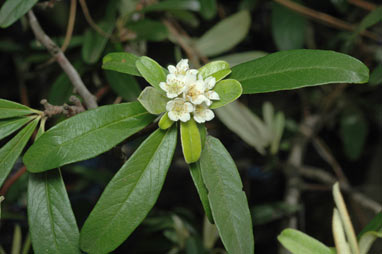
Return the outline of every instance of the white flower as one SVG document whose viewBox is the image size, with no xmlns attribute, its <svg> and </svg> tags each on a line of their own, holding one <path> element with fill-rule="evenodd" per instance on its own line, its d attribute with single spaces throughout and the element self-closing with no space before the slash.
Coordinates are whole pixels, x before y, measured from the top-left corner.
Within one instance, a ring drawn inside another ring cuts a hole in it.
<svg viewBox="0 0 382 254">
<path fill-rule="evenodd" d="M 195 105 L 198 105 L 204 102 L 209 103 L 211 102 L 208 99 L 205 95 L 206 88 L 205 83 L 202 78 L 203 77 L 199 76 L 199 79 L 194 81 L 195 82 L 188 82 L 186 88 L 184 92 L 184 98 L 189 101 Z"/>
<path fill-rule="evenodd" d="M 211 100 L 220 100 L 220 97 L 217 92 L 210 90 L 214 88 L 216 81 L 217 80 L 213 77 L 208 77 L 205 81 L 206 90 L 205 91 L 205 95 L 208 100 L 206 102 L 207 106 L 209 106 L 212 104 Z"/>
<path fill-rule="evenodd" d="M 196 105 L 193 113 L 193 117 L 196 122 L 201 123 L 212 120 L 214 117 L 215 116 L 212 110 L 208 108 L 208 107 L 205 103 L 201 103 L 203 104 Z"/>
<path fill-rule="evenodd" d="M 190 118 L 190 113 L 194 111 L 194 106 L 190 103 L 181 98 L 176 98 L 176 99 L 169 101 L 166 106 L 166 110 L 168 111 L 168 116 L 172 121 L 176 121 L 181 120 L 182 122 L 186 122 L 191 119 Z"/>
</svg>

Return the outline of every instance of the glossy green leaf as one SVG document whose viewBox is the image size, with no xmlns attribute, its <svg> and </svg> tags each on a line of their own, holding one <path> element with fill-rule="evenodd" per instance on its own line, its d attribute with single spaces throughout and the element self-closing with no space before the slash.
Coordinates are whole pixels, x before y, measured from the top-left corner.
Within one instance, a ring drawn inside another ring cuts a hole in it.
<svg viewBox="0 0 382 254">
<path fill-rule="evenodd" d="M 294 11 L 277 3 L 273 3 L 272 8 L 272 34 L 276 45 L 279 50 L 283 50 L 298 49 L 304 47 L 305 36 L 305 32 L 307 28 L 307 22 L 306 18 Z"/>
<path fill-rule="evenodd" d="M 158 124 L 159 128 L 163 130 L 165 130 L 171 127 L 174 123 L 175 122 L 170 119 L 169 119 L 167 111 L 161 118 Z"/>
<path fill-rule="evenodd" d="M 152 87 L 146 87 L 139 96 L 138 100 L 146 110 L 152 114 L 158 114 L 162 113 L 166 111 L 166 105 L 169 100 L 167 97 L 156 88 Z"/>
<path fill-rule="evenodd" d="M 190 164 L 198 161 L 200 157 L 202 148 L 200 133 L 197 125 L 193 118 L 192 117 L 189 121 L 185 122 L 181 122 L 180 130 L 181 136 L 181 140 L 183 153 L 186 163 Z"/>
<path fill-rule="evenodd" d="M 118 247 L 135 229 L 142 221 L 155 204 L 161 190 L 176 147 L 177 135 L 177 129 L 174 127 L 165 131 L 159 129 L 149 136 L 140 146 L 116 174 L 107 186 L 93 210 L 87 219 L 81 231 L 80 240 L 81 249 L 89 253 L 107 253 Z"/>
<path fill-rule="evenodd" d="M 104 55 L 102 68 L 106 70 L 111 70 L 136 76 L 141 76 L 135 64 L 139 57 L 133 54 L 125 52 L 113 52 L 115 53 L 110 53 L 105 56 Z"/>
<path fill-rule="evenodd" d="M 208 198 L 208 191 L 204 183 L 200 167 L 200 163 L 199 161 L 188 165 L 190 166 L 189 167 L 189 168 L 191 176 L 201 201 L 204 210 L 209 222 L 213 224 L 214 222 Z"/>
<path fill-rule="evenodd" d="M 243 187 L 239 173 L 233 160 L 228 152 L 219 140 L 207 135 L 205 146 L 200 159 L 201 170 L 203 179 L 208 191 L 208 197 L 214 220 L 219 232 L 220 237 L 228 253 L 233 254 L 254 254 L 254 241 L 252 227 L 252 223 L 247 201 L 246 196 L 242 189 Z"/>
<path fill-rule="evenodd" d="M 5 28 L 11 25 L 15 22 L 30 10 L 38 1 L 39 0 L 7 0 L 2 6 L 0 10 L 0 26 L 1 28 Z"/>
<path fill-rule="evenodd" d="M 199 1 L 195 0 L 181 0 L 183 1 L 175 0 L 165 0 L 153 4 L 146 7 L 142 9 L 142 12 L 160 11 L 177 10 L 184 10 L 199 11 L 200 7 Z"/>
<path fill-rule="evenodd" d="M 81 253 L 79 246 L 79 232 L 61 174 L 59 169 L 55 169 L 48 172 L 33 174 L 29 174 L 28 189 L 28 200 L 27 204 L 29 228 L 33 246 L 34 253 Z"/>
<path fill-rule="evenodd" d="M 369 84 L 372 85 L 381 85 L 382 83 L 382 64 L 379 64 L 372 72 L 370 76 Z"/>
<path fill-rule="evenodd" d="M 132 101 L 136 100 L 141 92 L 141 88 L 136 80 L 133 76 L 120 73 L 113 71 L 105 71 L 106 79 L 108 80 L 109 84 L 113 91 L 114 91 L 120 96 L 124 99 L 128 101 Z"/>
<path fill-rule="evenodd" d="M 143 78 L 151 85 L 161 91 L 161 87 L 160 89 L 159 84 L 161 82 L 165 82 L 166 80 L 166 74 L 163 68 L 154 60 L 148 57 L 144 56 L 139 58 L 140 59 L 136 61 L 136 66 Z"/>
<path fill-rule="evenodd" d="M 243 85 L 243 94 L 249 94 L 282 90 L 286 90 L 332 83 L 364 83 L 368 81 L 369 73 L 368 68 L 360 61 L 350 56 L 332 51 L 320 50 L 308 50 L 303 49 L 299 50 L 294 50 L 277 52 L 255 60 L 232 67 L 232 73 L 230 78 L 238 80 Z"/>
<path fill-rule="evenodd" d="M 358 236 L 359 240 L 360 254 L 367 254 L 372 245 L 377 238 L 382 238 L 382 212 L 379 212 L 365 227 Z"/>
<path fill-rule="evenodd" d="M 25 127 L 14 137 L 0 149 L 0 185 L 1 187 L 7 177 L 16 161 L 22 152 L 24 148 L 34 131 L 40 118 L 37 118 L 34 120 Z"/>
<path fill-rule="evenodd" d="M 0 99 L 0 119 L 22 116 L 31 114 L 39 112 L 40 111 L 34 110 L 24 105 L 11 101 L 3 99 Z"/>
<path fill-rule="evenodd" d="M 35 116 L 31 116 L 29 117 L 22 117 L 5 119 L 1 119 L 0 122 L 0 140 L 6 137 L 19 129 L 28 122 L 35 118 Z"/>
<path fill-rule="evenodd" d="M 214 61 L 207 64 L 200 68 L 198 74 L 199 74 L 205 79 L 210 76 L 214 77 L 217 83 L 219 81 L 231 73 L 231 70 L 229 65 L 227 62 L 219 60 L 220 61 Z"/>
<path fill-rule="evenodd" d="M 250 15 L 248 11 L 241 11 L 223 20 L 213 27 L 195 42 L 195 46 L 198 51 L 203 55 L 208 56 L 212 56 L 217 55 L 231 49 L 244 39 L 247 34 L 248 33 L 251 21 Z"/>
<path fill-rule="evenodd" d="M 160 41 L 165 40 L 168 36 L 169 34 L 166 26 L 162 23 L 158 21 L 148 19 L 144 19 L 136 22 L 127 24 L 127 29 L 132 32 L 136 34 L 137 38 L 137 39 L 141 40 L 156 41 Z"/>
<path fill-rule="evenodd" d="M 283 246 L 294 254 L 333 254 L 329 247 L 325 246 L 324 244 L 300 231 L 293 229 L 284 229 L 281 234 L 277 237 Z"/>
<path fill-rule="evenodd" d="M 221 56 L 220 56 L 215 60 L 222 60 L 228 62 L 231 67 L 235 66 L 239 64 L 243 63 L 262 57 L 267 55 L 269 53 L 267 53 L 263 51 L 247 51 L 249 52 L 244 52 L 232 54 Z"/>
<path fill-rule="evenodd" d="M 199 0 L 200 4 L 200 14 L 206 19 L 211 19 L 215 17 L 217 12 L 217 7 L 216 0 Z"/>
<path fill-rule="evenodd" d="M 219 94 L 220 100 L 215 101 L 211 104 L 210 109 L 215 109 L 223 106 L 234 101 L 238 98 L 239 98 L 242 93 L 243 90 L 241 84 L 237 81 L 233 79 L 228 79 L 220 81 L 216 84 L 213 90 Z"/>
<path fill-rule="evenodd" d="M 128 137 L 142 129 L 155 118 L 145 110 L 139 102 L 133 102 L 104 106 L 84 112 L 61 122 L 50 129 L 45 133 L 29 148 L 24 157 L 24 162 L 30 172 L 40 172 L 71 163 L 91 158 L 96 156 L 110 149 Z"/>
</svg>

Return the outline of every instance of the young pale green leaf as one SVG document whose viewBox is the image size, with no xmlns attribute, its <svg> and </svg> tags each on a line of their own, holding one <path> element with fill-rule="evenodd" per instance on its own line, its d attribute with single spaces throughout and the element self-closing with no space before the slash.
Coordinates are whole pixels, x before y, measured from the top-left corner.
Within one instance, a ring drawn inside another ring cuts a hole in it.
<svg viewBox="0 0 382 254">
<path fill-rule="evenodd" d="M 239 64 L 243 63 L 262 57 L 267 55 L 268 53 L 261 51 L 250 51 L 246 52 L 231 54 L 218 57 L 215 59 L 213 60 L 222 60 L 228 62 L 231 67 L 235 66 Z"/>
<path fill-rule="evenodd" d="M 135 64 L 139 57 L 133 54 L 126 52 L 119 52 L 121 53 L 113 52 L 115 53 L 110 53 L 105 56 L 104 55 L 102 68 L 106 70 L 111 70 L 119 72 L 136 76 L 141 76 Z"/>
<path fill-rule="evenodd" d="M 0 27 L 3 28 L 9 27 L 11 25 L 15 22 L 30 10 L 38 1 L 39 0 L 7 0 L 3 5 L 0 10 Z"/>
<path fill-rule="evenodd" d="M 160 114 L 166 111 L 166 105 L 169 100 L 165 95 L 156 88 L 152 87 L 146 87 L 139 96 L 138 100 L 146 110 L 152 114 Z"/>
<path fill-rule="evenodd" d="M 190 164 L 198 161 L 200 157 L 202 148 L 200 133 L 197 125 L 193 118 L 192 117 L 189 121 L 185 122 L 181 122 L 180 130 L 181 136 L 181 141 L 183 153 L 186 163 Z"/>
<path fill-rule="evenodd" d="M 332 229 L 335 245 L 335 246 L 337 253 L 342 254 L 348 253 L 352 253 L 354 252 L 350 251 L 350 247 L 346 239 L 344 228 L 340 215 L 337 209 L 335 207 L 334 209 L 332 221 Z"/>
<path fill-rule="evenodd" d="M 328 247 L 319 241 L 309 236 L 304 233 L 294 229 L 285 229 L 277 238 L 283 246 L 294 254 L 332 254 L 332 252 L 329 247 Z"/>
<path fill-rule="evenodd" d="M 12 243 L 12 249 L 11 254 L 19 254 L 21 250 L 22 240 L 22 235 L 21 228 L 19 224 L 16 224 L 14 228 L 14 231 Z"/>
<path fill-rule="evenodd" d="M 163 130 L 165 130 L 171 127 L 174 123 L 175 122 L 170 119 L 169 119 L 167 111 L 161 118 L 158 124 L 159 128 Z"/>
<path fill-rule="evenodd" d="M 59 254 L 70 253 L 81 253 L 79 246 L 79 232 L 62 177 L 59 168 L 48 172 L 29 174 L 28 189 L 28 200 L 27 204 L 28 214 L 29 228 L 31 235 L 34 253 L 55 253 Z"/>
<path fill-rule="evenodd" d="M 235 46 L 244 39 L 247 34 L 248 33 L 251 21 L 250 15 L 248 11 L 241 11 L 223 20 L 213 27 L 195 42 L 195 46 L 198 51 L 203 55 L 208 56 L 214 56 L 229 50 Z"/>
<path fill-rule="evenodd" d="M 237 80 L 231 79 L 225 79 L 227 80 L 223 80 L 216 84 L 213 90 L 219 94 L 220 100 L 214 101 L 209 108 L 214 109 L 221 107 L 234 101 L 238 98 L 239 98 L 242 93 L 243 90 L 241 85 Z"/>
<path fill-rule="evenodd" d="M 152 134 L 146 139 L 117 173 L 106 187 L 99 200 L 87 219 L 81 231 L 80 238 L 80 245 L 82 250 L 91 253 L 108 253 L 118 247 L 135 229 L 143 220 L 154 205 L 158 197 L 161 190 L 176 147 L 177 135 L 177 129 L 174 127 L 165 131 L 159 129 Z"/>
<path fill-rule="evenodd" d="M 128 101 L 135 101 L 141 92 L 141 89 L 138 83 L 134 77 L 133 76 L 120 73 L 113 71 L 105 71 L 106 78 L 108 81 L 111 88 L 120 96 L 124 99 Z"/>
<path fill-rule="evenodd" d="M 231 70 L 229 64 L 225 61 L 217 60 L 219 61 L 214 61 L 207 64 L 200 68 L 198 74 L 199 74 L 205 79 L 210 76 L 214 77 L 217 83 L 219 81 L 231 73 Z"/>
<path fill-rule="evenodd" d="M 101 56 L 109 38 L 105 36 L 111 34 L 114 28 L 115 24 L 114 20 L 103 20 L 98 25 L 105 33 L 107 35 L 102 35 L 98 33 L 98 32 L 91 28 L 86 31 L 82 49 L 82 57 L 85 62 L 89 64 L 93 64 L 97 62 Z"/>
<path fill-rule="evenodd" d="M 294 50 L 277 52 L 249 62 L 238 65 L 232 68 L 232 73 L 230 78 L 238 80 L 243 85 L 243 94 L 249 94 L 301 88 L 308 86 L 313 86 L 332 83 L 364 83 L 368 81 L 369 73 L 368 68 L 360 61 L 350 56 L 332 51 L 320 50 L 308 50 L 302 49 L 300 50 Z"/>
<path fill-rule="evenodd" d="M 225 125 L 227 127 L 241 138 L 245 142 L 256 149 L 259 153 L 264 154 L 265 152 L 265 147 L 269 145 L 269 142 L 271 138 L 271 132 L 259 117 L 252 112 L 249 108 L 237 101 L 232 102 L 224 107 L 214 110 L 219 118 Z"/>
<path fill-rule="evenodd" d="M 166 80 L 166 74 L 164 70 L 157 62 L 150 58 L 145 56 L 141 56 L 136 62 L 136 66 L 140 73 L 143 78 L 151 85 L 161 91 L 161 87 L 160 89 L 159 84 L 161 82 L 165 82 Z"/>
<path fill-rule="evenodd" d="M 188 165 L 190 166 L 189 167 L 189 168 L 192 179 L 196 188 L 202 204 L 204 210 L 209 222 L 213 224 L 214 222 L 208 198 L 208 191 L 204 183 L 200 167 L 200 163 L 199 161 Z"/>
<path fill-rule="evenodd" d="M 41 119 L 38 117 L 21 130 L 18 134 L 14 137 L 0 149 L 0 186 L 1 186 L 10 172 L 17 159 L 20 155 L 36 127 L 38 122 Z"/>
<path fill-rule="evenodd" d="M 358 236 L 359 240 L 360 253 L 363 254 L 367 254 L 372 245 L 377 238 L 382 238 L 382 212 L 379 212 L 364 228 Z"/>
<path fill-rule="evenodd" d="M 31 114 L 36 113 L 40 112 L 38 111 L 30 108 L 24 105 L 11 101 L 3 99 L 0 99 L 0 119 L 22 116 Z"/>
<path fill-rule="evenodd" d="M 137 22 L 127 24 L 127 29 L 132 32 L 136 34 L 138 40 L 159 41 L 165 40 L 169 35 L 167 28 L 163 23 L 145 18 L 145 19 L 137 21 Z"/>
<path fill-rule="evenodd" d="M 228 253 L 233 254 L 254 254 L 254 241 L 252 227 L 252 223 L 247 201 L 245 194 L 242 189 L 243 187 L 238 171 L 234 162 L 230 155 L 219 140 L 207 135 L 206 142 L 200 160 L 200 165 L 202 174 L 202 178 L 208 190 L 208 197 L 214 220 L 219 232 L 220 237 Z"/>
<path fill-rule="evenodd" d="M 298 49 L 303 47 L 305 39 L 305 32 L 307 28 L 307 22 L 306 18 L 288 8 L 285 7 L 277 3 L 273 3 L 272 10 L 272 34 L 276 45 L 279 50 L 283 50 Z"/>
<path fill-rule="evenodd" d="M 31 116 L 27 117 L 21 117 L 5 119 L 1 119 L 0 122 L 0 140 L 6 137 L 19 129 L 24 125 L 33 119 L 37 117 L 34 116 Z"/>
<path fill-rule="evenodd" d="M 200 13 L 203 17 L 204 18 L 209 20 L 215 17 L 217 11 L 217 7 L 216 0 L 199 0 L 200 4 Z"/>
<path fill-rule="evenodd" d="M 150 123 L 155 117 L 150 114 L 143 108 L 139 102 L 133 102 L 104 106 L 84 112 L 61 122 L 42 135 L 27 151 L 23 159 L 25 164 L 30 172 L 40 172 L 65 165 L 70 163 L 92 158 L 110 149 L 128 137 L 142 129 Z"/>
<path fill-rule="evenodd" d="M 165 0 L 151 5 L 149 5 L 141 10 L 143 12 L 161 11 L 176 10 L 184 10 L 199 11 L 200 7 L 198 0 L 181 0 L 183 1 L 175 0 Z"/>
</svg>

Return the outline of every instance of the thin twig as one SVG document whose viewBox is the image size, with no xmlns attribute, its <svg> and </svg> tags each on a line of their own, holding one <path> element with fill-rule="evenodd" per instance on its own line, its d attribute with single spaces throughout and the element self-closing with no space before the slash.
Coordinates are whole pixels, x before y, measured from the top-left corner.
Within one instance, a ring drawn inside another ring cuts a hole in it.
<svg viewBox="0 0 382 254">
<path fill-rule="evenodd" d="M 112 35 L 110 34 L 109 34 L 104 31 L 96 24 L 91 16 L 85 0 L 79 0 L 81 7 L 82 10 L 86 20 L 87 20 L 88 23 L 96 32 L 105 37 L 108 38 Z"/>
<path fill-rule="evenodd" d="M 372 11 L 376 9 L 377 7 L 378 6 L 374 4 L 366 1 L 360 0 L 348 0 L 349 3 L 364 9 L 370 11 Z"/>
<path fill-rule="evenodd" d="M 85 104 L 88 109 L 97 107 L 97 103 L 95 98 L 88 90 L 82 80 L 80 76 L 73 66 L 68 60 L 61 50 L 51 39 L 43 30 L 40 25 L 32 10 L 31 9 L 28 13 L 30 25 L 32 29 L 35 36 L 40 43 L 45 46 L 51 55 L 55 57 L 58 63 L 68 76 L 72 83 L 76 91 L 84 100 Z"/>
<path fill-rule="evenodd" d="M 19 169 L 10 177 L 6 180 L 3 186 L 0 191 L 0 196 L 5 196 L 8 190 L 13 184 L 15 182 L 26 172 L 26 166 L 24 165 Z"/>
<path fill-rule="evenodd" d="M 342 20 L 329 15 L 325 13 L 319 12 L 310 8 L 304 6 L 295 2 L 288 0 L 273 0 L 276 2 L 282 5 L 303 15 L 313 19 L 321 22 L 332 27 L 345 30 L 348 31 L 354 31 L 356 28 L 356 26 L 346 22 Z M 378 41 L 378 36 L 375 34 L 371 32 L 367 31 L 364 31 L 360 33 L 360 34 L 373 40 Z"/>
<path fill-rule="evenodd" d="M 77 0 L 71 0 L 69 16 L 67 28 L 65 38 L 63 43 L 61 47 L 62 52 L 65 52 L 70 43 L 72 37 L 75 21 L 76 14 Z"/>
</svg>

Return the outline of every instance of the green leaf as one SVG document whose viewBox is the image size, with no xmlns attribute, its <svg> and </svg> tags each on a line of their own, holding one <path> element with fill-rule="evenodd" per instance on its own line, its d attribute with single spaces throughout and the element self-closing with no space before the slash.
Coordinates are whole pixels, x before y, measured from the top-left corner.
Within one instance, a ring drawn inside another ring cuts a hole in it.
<svg viewBox="0 0 382 254">
<path fill-rule="evenodd" d="M 21 228 L 19 224 L 16 224 L 14 228 L 14 231 L 12 245 L 12 250 L 11 254 L 19 254 L 21 250 L 22 239 L 22 235 Z"/>
<path fill-rule="evenodd" d="M 381 85 L 382 83 L 382 64 L 379 64 L 372 72 L 370 76 L 369 84 L 372 85 Z"/>
<path fill-rule="evenodd" d="M 208 19 L 208 20 L 213 18 L 216 16 L 217 8 L 216 0 L 199 0 L 200 4 L 200 14 L 204 17 L 202 18 Z"/>
<path fill-rule="evenodd" d="M 181 140 L 183 153 L 186 163 L 190 164 L 198 161 L 200 157 L 202 148 L 201 139 L 200 133 L 197 125 L 193 118 L 186 122 L 181 122 L 180 130 L 181 136 Z"/>
<path fill-rule="evenodd" d="M 220 100 L 215 101 L 211 104 L 210 109 L 215 109 L 223 106 L 234 101 L 238 98 L 239 98 L 242 93 L 243 90 L 241 85 L 237 80 L 231 79 L 227 79 L 221 81 L 216 84 L 213 90 L 219 94 Z"/>
<path fill-rule="evenodd" d="M 120 73 L 113 71 L 105 71 L 106 79 L 108 80 L 109 84 L 113 91 L 114 91 L 120 96 L 124 99 L 128 101 L 135 101 L 141 92 L 141 89 L 138 83 L 134 77 L 133 76 Z"/>
<path fill-rule="evenodd" d="M 175 122 L 170 119 L 169 119 L 167 111 L 161 118 L 158 124 L 159 128 L 163 130 L 165 130 L 171 127 L 174 123 Z"/>
<path fill-rule="evenodd" d="M 185 24 L 195 28 L 199 26 L 199 19 L 194 14 L 189 11 L 183 10 L 173 10 L 169 11 L 174 18 Z"/>
<path fill-rule="evenodd" d="M 277 237 L 283 246 L 294 254 L 332 254 L 330 248 L 324 245 L 324 244 L 300 231 L 293 229 L 284 229 L 281 234 Z"/>
<path fill-rule="evenodd" d="M 166 131 L 157 130 L 146 139 L 117 173 L 106 187 L 95 207 L 87 219 L 81 231 L 80 240 L 80 245 L 82 250 L 90 253 L 107 253 L 118 247 L 135 229 L 142 221 L 155 204 L 161 190 L 176 147 L 177 135 L 177 129 L 174 127 Z"/>
<path fill-rule="evenodd" d="M 208 191 L 204 183 L 200 167 L 200 163 L 199 161 L 188 165 L 190 166 L 189 167 L 189 168 L 192 179 L 196 188 L 202 204 L 204 210 L 209 222 L 213 224 L 214 222 L 208 198 Z"/>
<path fill-rule="evenodd" d="M 199 74 L 205 79 L 210 76 L 214 77 L 216 80 L 216 82 L 220 81 L 222 79 L 232 72 L 231 71 L 229 64 L 227 62 L 219 60 L 220 61 L 214 61 L 207 64 L 200 68 L 198 74 Z"/>
<path fill-rule="evenodd" d="M 142 12 L 160 11 L 177 10 L 184 10 L 199 11 L 200 7 L 199 1 L 195 0 L 181 0 L 183 1 L 175 0 L 165 0 L 148 6 L 142 9 Z"/>
<path fill-rule="evenodd" d="M 300 206 L 296 205 L 290 205 L 285 202 L 271 202 L 273 203 L 268 203 L 259 205 L 255 205 L 251 210 L 252 218 L 254 225 L 264 225 L 271 222 L 293 214 L 297 212 L 300 208 Z"/>
<path fill-rule="evenodd" d="M 160 41 L 165 40 L 168 36 L 169 34 L 166 26 L 162 23 L 161 22 L 148 19 L 143 19 L 145 20 L 140 20 L 136 22 L 127 24 L 127 29 L 128 29 L 133 32 L 137 35 L 137 39 L 141 40 L 156 41 Z"/>
<path fill-rule="evenodd" d="M 2 196 L 0 196 L 0 220 L 1 218 L 1 204 L 4 200 L 4 197 Z"/>
<path fill-rule="evenodd" d="M 24 105 L 11 101 L 3 99 L 0 99 L 0 119 L 22 116 L 31 114 L 36 113 L 40 112 L 38 111 L 30 108 Z"/>
<path fill-rule="evenodd" d="M 141 76 L 135 64 L 139 57 L 133 54 L 125 52 L 113 52 L 115 53 L 110 53 L 105 56 L 104 55 L 102 68 L 106 70 L 111 70 L 119 72 L 136 76 Z"/>
<path fill-rule="evenodd" d="M 277 3 L 273 3 L 272 10 L 272 34 L 276 45 L 279 50 L 283 50 L 298 49 L 303 47 L 305 39 L 305 33 L 307 26 L 307 22 L 306 18 L 300 15 L 294 11 Z"/>
<path fill-rule="evenodd" d="M 243 63 L 262 57 L 267 55 L 268 53 L 261 51 L 247 51 L 249 52 L 244 52 L 226 55 L 218 57 L 217 58 L 216 60 L 222 60 L 228 62 L 231 67 L 235 66 L 239 64 Z"/>
<path fill-rule="evenodd" d="M 284 112 L 279 112 L 277 113 L 276 114 L 272 124 L 274 124 L 272 128 L 273 130 L 273 137 L 270 150 L 272 154 L 276 154 L 279 148 L 280 141 L 282 136 L 285 125 L 285 117 L 283 113 Z"/>
<path fill-rule="evenodd" d="M 220 237 L 228 253 L 243 254 L 254 254 L 254 243 L 251 218 L 246 197 L 242 189 L 243 187 L 239 173 L 233 160 L 228 152 L 219 140 L 207 135 L 205 146 L 200 159 L 201 170 L 203 179 L 208 191 L 208 197 L 214 220 L 219 232 Z"/>
<path fill-rule="evenodd" d="M 38 1 L 39 0 L 7 0 L 3 5 L 0 10 L 0 27 L 3 28 L 9 27 L 11 25 L 15 22 L 30 10 Z"/>
<path fill-rule="evenodd" d="M 24 125 L 33 119 L 37 117 L 34 116 L 29 116 L 31 117 L 22 117 L 6 119 L 1 119 L 0 122 L 0 140 L 6 137 L 19 129 Z"/>
<path fill-rule="evenodd" d="M 166 105 L 169 100 L 166 96 L 157 89 L 153 87 L 146 87 L 139 96 L 138 100 L 146 110 L 152 114 L 158 114 L 162 113 L 166 111 Z"/>
<path fill-rule="evenodd" d="M 382 22 L 382 7 L 379 7 L 374 10 L 370 12 L 367 16 L 365 16 L 359 25 L 354 31 L 351 39 L 353 39 L 360 33 L 370 27 L 378 23 L 378 22 Z"/>
<path fill-rule="evenodd" d="M 344 226 L 343 222 L 337 209 L 335 208 L 334 207 L 332 222 L 332 231 L 335 244 L 336 251 L 341 254 L 342 253 L 359 253 L 359 251 L 355 252 L 351 251 L 345 235 Z"/>
<path fill-rule="evenodd" d="M 251 21 L 250 15 L 248 11 L 241 11 L 223 20 L 213 27 L 195 42 L 195 46 L 198 51 L 203 55 L 208 56 L 214 56 L 229 50 L 231 49 L 244 39 L 247 34 L 248 33 Z"/>
<path fill-rule="evenodd" d="M 358 239 L 359 239 L 366 233 L 370 231 L 381 232 L 382 232 L 382 212 L 379 212 L 362 230 L 359 234 Z"/>
<path fill-rule="evenodd" d="M 363 254 L 367 254 L 372 245 L 377 238 L 382 238 L 382 212 L 379 212 L 365 227 L 358 236 L 359 240 L 360 253 Z"/>
<path fill-rule="evenodd" d="M 38 122 L 41 119 L 38 117 L 21 130 L 18 134 L 14 137 L 0 149 L 0 186 L 1 186 L 10 172 L 13 166 L 20 155 L 36 127 Z"/>
<path fill-rule="evenodd" d="M 350 56 L 332 51 L 320 50 L 308 50 L 303 49 L 299 50 L 294 50 L 277 52 L 255 60 L 232 67 L 232 73 L 230 78 L 238 80 L 243 85 L 243 94 L 250 94 L 283 90 L 295 89 L 309 86 L 313 86 L 332 83 L 364 83 L 368 81 L 369 73 L 368 68 L 360 61 Z"/>
<path fill-rule="evenodd" d="M 139 102 L 133 102 L 104 106 L 84 112 L 61 122 L 47 131 L 29 148 L 24 157 L 24 162 L 30 172 L 40 172 L 71 163 L 91 158 L 96 156 L 110 149 L 122 141 L 145 127 L 155 118 L 150 114 L 141 106 Z"/>
<path fill-rule="evenodd" d="M 33 174 L 29 174 L 28 189 L 28 201 L 27 203 L 29 228 L 33 246 L 34 253 L 81 253 L 79 247 L 79 232 L 61 174 L 60 170 L 56 169 L 48 172 Z"/>
<path fill-rule="evenodd" d="M 161 87 L 160 89 L 159 84 L 161 82 L 165 82 L 166 80 L 166 74 L 164 70 L 157 62 L 150 58 L 145 56 L 141 56 L 136 62 L 136 66 L 143 78 L 151 85 L 161 91 Z"/>
</svg>

